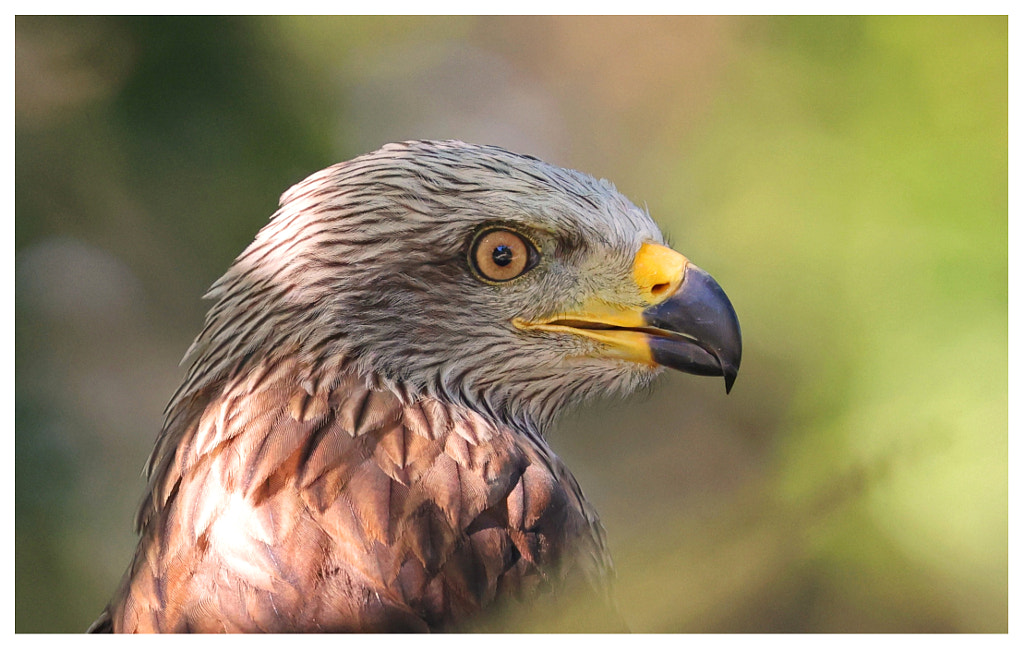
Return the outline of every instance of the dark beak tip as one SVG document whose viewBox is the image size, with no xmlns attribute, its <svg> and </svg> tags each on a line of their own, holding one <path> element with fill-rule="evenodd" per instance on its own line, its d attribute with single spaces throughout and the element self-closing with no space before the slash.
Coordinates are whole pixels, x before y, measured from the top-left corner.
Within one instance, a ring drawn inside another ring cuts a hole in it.
<svg viewBox="0 0 1024 649">
<path fill-rule="evenodd" d="M 654 361 L 659 364 L 693 374 L 724 377 L 727 395 L 731 390 L 738 373 L 742 344 L 739 322 L 734 309 L 726 294 L 714 279 L 699 267 L 688 265 L 683 283 L 672 296 L 644 311 L 645 322 L 650 326 L 670 334 L 681 334 L 681 336 L 652 337 L 649 341 Z"/>
<path fill-rule="evenodd" d="M 734 367 L 724 371 L 723 373 L 725 381 L 725 387 L 727 396 L 730 393 L 737 376 L 737 371 Z"/>
<path fill-rule="evenodd" d="M 721 357 L 718 357 L 723 377 L 725 381 L 726 392 L 727 396 L 731 391 L 738 375 L 739 369 L 739 353 L 735 357 L 726 360 Z"/>
</svg>

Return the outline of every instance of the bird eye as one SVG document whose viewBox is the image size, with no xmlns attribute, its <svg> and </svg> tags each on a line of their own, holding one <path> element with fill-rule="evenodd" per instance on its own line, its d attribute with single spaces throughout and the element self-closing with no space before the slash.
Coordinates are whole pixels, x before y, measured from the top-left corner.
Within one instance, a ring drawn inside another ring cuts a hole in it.
<svg viewBox="0 0 1024 649">
<path fill-rule="evenodd" d="M 470 251 L 470 263 L 481 279 L 491 282 L 504 282 L 515 278 L 534 267 L 539 260 L 539 254 L 533 244 L 521 235 L 508 229 L 488 229 L 477 235 Z"/>
</svg>

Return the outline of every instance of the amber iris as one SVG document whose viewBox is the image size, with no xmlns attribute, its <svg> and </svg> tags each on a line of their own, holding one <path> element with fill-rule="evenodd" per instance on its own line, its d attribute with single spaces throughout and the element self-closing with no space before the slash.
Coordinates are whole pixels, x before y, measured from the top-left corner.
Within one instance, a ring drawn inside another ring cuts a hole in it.
<svg viewBox="0 0 1024 649">
<path fill-rule="evenodd" d="M 503 282 L 516 278 L 533 266 L 533 260 L 537 253 L 530 242 L 521 235 L 513 231 L 505 229 L 494 229 L 483 233 L 475 241 L 470 257 L 476 271 L 483 279 L 493 282 Z"/>
</svg>

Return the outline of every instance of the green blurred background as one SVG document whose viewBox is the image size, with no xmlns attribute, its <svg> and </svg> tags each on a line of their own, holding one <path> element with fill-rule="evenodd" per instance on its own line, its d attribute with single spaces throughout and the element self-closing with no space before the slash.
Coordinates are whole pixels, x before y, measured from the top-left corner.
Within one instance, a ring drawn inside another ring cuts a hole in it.
<svg viewBox="0 0 1024 649">
<path fill-rule="evenodd" d="M 1007 121 L 1007 18 L 804 18 L 18 18 L 16 22 L 16 631 L 83 631 L 111 596 L 135 544 L 130 520 L 143 488 L 140 472 L 182 370 L 176 365 L 203 320 L 202 294 L 266 222 L 283 190 L 313 171 L 396 140 L 444 137 L 497 144 L 610 179 L 661 223 L 676 247 L 720 280 L 740 314 L 745 344 L 742 372 L 730 397 L 718 382 L 674 373 L 628 403 L 590 404 L 565 417 L 551 439 L 602 514 L 618 569 L 622 613 L 635 631 L 1000 632 L 1007 631 Z"/>
</svg>

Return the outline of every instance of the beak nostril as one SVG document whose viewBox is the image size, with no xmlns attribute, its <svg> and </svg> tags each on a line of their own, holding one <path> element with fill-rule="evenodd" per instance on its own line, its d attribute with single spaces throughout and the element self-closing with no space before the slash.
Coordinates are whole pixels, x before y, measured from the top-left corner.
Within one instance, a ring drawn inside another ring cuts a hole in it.
<svg viewBox="0 0 1024 649">
<path fill-rule="evenodd" d="M 650 290 L 653 296 L 660 297 L 668 291 L 670 287 L 670 283 L 659 283 L 652 286 Z"/>
<path fill-rule="evenodd" d="M 669 298 L 683 282 L 688 263 L 687 259 L 677 252 L 662 245 L 648 242 L 642 244 L 633 261 L 633 279 L 642 299 L 658 304 Z"/>
</svg>

